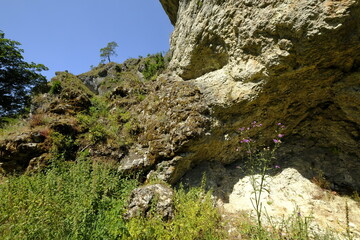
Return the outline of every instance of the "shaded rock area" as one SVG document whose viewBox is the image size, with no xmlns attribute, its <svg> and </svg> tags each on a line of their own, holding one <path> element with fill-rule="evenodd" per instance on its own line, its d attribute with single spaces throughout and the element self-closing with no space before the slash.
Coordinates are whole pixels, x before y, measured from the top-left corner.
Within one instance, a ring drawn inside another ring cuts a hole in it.
<svg viewBox="0 0 360 240">
<path fill-rule="evenodd" d="M 335 239 L 347 239 L 347 227 L 349 227 L 353 239 L 360 239 L 360 220 L 358 216 L 360 215 L 360 204 L 351 199 L 340 196 L 333 192 L 324 190 L 319 187 L 305 178 L 295 169 L 287 168 L 282 171 L 278 174 L 273 176 L 266 176 L 264 190 L 261 197 L 261 201 L 263 206 L 263 223 L 270 224 L 267 216 L 272 218 L 272 224 L 281 224 L 284 220 L 288 219 L 288 223 L 298 217 L 308 217 L 308 222 L 311 232 L 318 234 L 326 234 L 326 230 L 331 230 L 334 235 Z M 254 191 L 251 184 L 250 175 L 242 178 L 236 183 L 227 203 L 223 205 L 225 212 L 230 213 L 234 213 L 245 212 L 255 217 L 255 213 L 251 201 L 254 201 Z M 349 210 L 348 216 L 349 222 L 347 225 L 346 204 Z M 259 180 L 260 175 L 255 175 L 254 178 Z M 313 239 L 318 239 L 314 236 L 309 236 Z"/>
<path fill-rule="evenodd" d="M 46 140 L 46 136 L 40 129 L 37 131 L 31 131 L 25 132 L 2 141 L 0 141 L 0 155 L 1 163 L 0 167 L 2 168 L 4 172 L 23 172 L 28 166 L 30 161 L 34 161 L 35 158 L 47 152 L 48 148 Z"/>
<path fill-rule="evenodd" d="M 314 235 L 324 235 L 331 231 L 334 234 L 333 239 L 347 239 L 347 227 L 349 227 L 352 236 L 357 240 L 360 236 L 360 204 L 357 197 L 351 198 L 347 196 L 343 196 L 334 191 L 330 190 L 330 183 L 325 180 L 322 176 L 318 176 L 310 180 L 306 178 L 295 168 L 280 168 L 271 169 L 265 176 L 265 182 L 261 198 L 262 208 L 262 222 L 269 230 L 273 227 L 281 228 L 282 224 L 288 227 L 300 218 L 304 219 L 307 218 L 309 226 L 310 239 L 323 239 Z M 180 181 L 185 188 L 199 186 L 203 180 L 204 173 L 206 178 L 206 188 L 211 189 L 217 200 L 217 206 L 221 209 L 224 221 L 228 221 L 226 227 L 229 231 L 231 239 L 240 239 L 241 235 L 238 224 L 249 219 L 256 219 L 256 213 L 252 204 L 254 201 L 254 189 L 251 183 L 251 177 L 256 180 L 257 189 L 259 185 L 260 174 L 250 175 L 242 161 L 239 161 L 225 166 L 218 162 L 205 162 L 188 171 Z M 348 205 L 349 226 L 347 225 L 346 214 L 346 205 Z"/>
<path fill-rule="evenodd" d="M 163 184 L 154 184 L 150 185 L 146 185 L 135 189 L 132 193 L 129 202 L 128 210 L 126 214 L 125 213 L 126 218 L 131 218 L 143 216 L 143 217 L 152 215 L 156 215 L 160 216 L 163 220 L 170 220 L 174 215 L 173 198 L 174 192 L 170 187 Z"/>
<path fill-rule="evenodd" d="M 250 137 L 263 136 L 256 144 L 260 147 L 271 145 L 274 132 L 273 126 L 280 122 L 286 124 L 284 143 L 278 152 L 278 162 L 283 166 L 296 168 L 302 175 L 310 179 L 321 171 L 335 191 L 349 192 L 360 189 L 360 150 L 359 95 L 360 79 L 359 75 L 360 59 L 360 0 L 337 1 L 329 0 L 281 1 L 277 0 L 241 1 L 232 0 L 228 1 L 211 0 L 207 1 L 165 0 L 162 3 L 175 27 L 171 40 L 172 59 L 169 64 L 169 79 L 188 82 L 198 87 L 210 109 L 211 126 L 202 137 L 190 142 L 183 155 L 184 161 L 188 166 L 190 162 L 212 161 L 228 164 L 241 158 L 241 153 L 237 149 L 239 139 L 238 128 L 245 127 L 255 120 L 264 126 Z M 178 6 L 176 13 L 173 8 L 169 6 Z"/>
</svg>

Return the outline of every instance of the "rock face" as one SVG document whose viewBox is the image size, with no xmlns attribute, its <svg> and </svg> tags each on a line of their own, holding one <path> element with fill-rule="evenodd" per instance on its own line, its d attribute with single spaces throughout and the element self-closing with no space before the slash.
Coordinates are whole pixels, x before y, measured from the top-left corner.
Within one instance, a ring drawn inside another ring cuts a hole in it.
<svg viewBox="0 0 360 240">
<path fill-rule="evenodd" d="M 164 219 L 171 219 L 174 213 L 173 204 L 173 190 L 169 187 L 165 185 L 161 184 L 154 184 L 137 188 L 133 191 L 129 202 L 128 211 L 125 217 L 130 218 L 142 216 L 144 217 L 156 213 Z"/>
<path fill-rule="evenodd" d="M 277 175 L 273 176 L 266 176 L 265 181 L 266 183 L 260 200 L 263 205 L 263 213 L 266 209 L 266 215 L 273 217 L 272 222 L 280 222 L 288 218 L 295 218 L 293 216 L 310 217 L 310 228 L 318 234 L 327 229 L 331 229 L 334 234 L 340 234 L 335 239 L 346 239 L 345 235 L 346 231 L 346 220 L 345 207 L 347 204 L 351 212 L 349 212 L 349 227 L 354 238 L 360 238 L 359 227 L 360 222 L 358 217 L 360 213 L 360 208 L 358 203 L 351 199 L 346 199 L 328 191 L 325 191 L 313 183 L 306 179 L 295 169 L 287 168 Z M 254 191 L 251 182 L 251 176 L 246 176 L 238 181 L 235 185 L 232 193 L 230 194 L 228 203 L 224 204 L 224 208 L 226 212 L 236 213 L 239 211 L 244 211 L 251 212 L 251 215 L 256 215 L 251 201 L 254 201 Z M 262 221 L 267 224 L 267 220 L 264 213 Z M 256 174 L 253 179 L 259 180 L 260 176 Z M 315 237 L 313 239 L 319 239 Z"/>
<path fill-rule="evenodd" d="M 173 56 L 168 68 L 172 74 L 170 78 L 190 83 L 199 88 L 212 110 L 213 123 L 210 131 L 201 139 L 191 145 L 186 153 L 188 161 L 214 160 L 227 164 L 239 159 L 240 153 L 236 152 L 238 137 L 235 130 L 256 120 L 264 126 L 261 130 L 264 141 L 258 145 L 266 144 L 266 139 L 271 140 L 272 126 L 279 122 L 286 123 L 284 145 L 279 149 L 278 158 L 282 165 L 295 167 L 303 175 L 310 178 L 322 171 L 327 180 L 331 181 L 334 189 L 360 190 L 360 0 L 303 0 L 299 1 L 281 0 L 209 0 L 205 1 L 173 0 L 160 0 L 175 27 L 171 40 L 171 49 Z"/>
</svg>

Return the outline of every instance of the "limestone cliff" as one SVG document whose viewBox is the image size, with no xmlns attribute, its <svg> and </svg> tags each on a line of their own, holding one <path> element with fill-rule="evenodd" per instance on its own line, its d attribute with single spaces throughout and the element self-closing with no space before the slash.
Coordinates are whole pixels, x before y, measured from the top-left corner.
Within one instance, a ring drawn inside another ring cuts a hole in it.
<svg viewBox="0 0 360 240">
<path fill-rule="evenodd" d="M 219 161 L 226 164 L 238 160 L 239 154 L 235 151 L 238 139 L 235 129 L 248 124 L 255 120 L 263 124 L 262 134 L 266 140 L 270 138 L 270 127 L 279 121 L 287 124 L 285 141 L 278 154 L 280 164 L 294 166 L 306 177 L 312 177 L 322 170 L 327 180 L 332 181 L 334 189 L 360 189 L 360 0 L 303 0 L 299 1 L 283 0 L 192 0 L 160 0 L 175 27 L 171 40 L 172 59 L 168 67 L 169 73 L 168 78 L 189 83 L 198 87 L 212 110 L 213 125 L 207 135 L 189 146 L 183 155 L 195 162 L 206 160 Z"/>
</svg>

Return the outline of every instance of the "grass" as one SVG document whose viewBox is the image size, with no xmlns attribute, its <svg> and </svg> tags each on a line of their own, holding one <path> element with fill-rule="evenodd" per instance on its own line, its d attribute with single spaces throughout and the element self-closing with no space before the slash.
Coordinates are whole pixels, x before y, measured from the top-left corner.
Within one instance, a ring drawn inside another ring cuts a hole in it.
<svg viewBox="0 0 360 240">
<path fill-rule="evenodd" d="M 53 161 L 52 165 L 44 171 L 30 175 L 13 176 L 5 178 L 0 185 L 0 239 L 126 239 L 221 239 L 220 216 L 217 209 L 213 205 L 210 193 L 206 193 L 202 188 L 195 188 L 187 192 L 182 189 L 175 191 L 175 217 L 171 220 L 161 220 L 155 212 L 151 217 L 136 218 L 129 220 L 125 220 L 124 215 L 130 193 L 139 184 L 136 180 L 125 177 L 119 173 L 114 165 L 90 161 L 84 152 L 73 162 Z"/>
<path fill-rule="evenodd" d="M 4 140 L 9 138 L 10 135 L 22 132 L 29 130 L 29 127 L 27 122 L 26 121 L 26 120 L 20 118 L 12 119 L 8 118 L 10 119 L 7 119 L 6 123 L 1 126 L 0 127 L 0 141 Z"/>
<path fill-rule="evenodd" d="M 79 157 L 76 162 L 58 162 L 44 172 L 35 174 L 9 177 L 0 186 L 0 239 L 114 239 L 121 234 L 126 225 L 120 215 L 125 211 L 126 199 L 132 189 L 136 186 L 137 182 L 123 177 L 112 166 L 91 162 L 84 157 Z"/>
<path fill-rule="evenodd" d="M 191 188 L 187 193 L 182 187 L 176 191 L 174 200 L 175 210 L 175 216 L 173 220 L 169 221 L 163 221 L 155 211 L 151 217 L 147 219 L 143 218 L 133 218 L 128 224 L 130 236 L 130 239 L 182 239 L 186 240 L 201 239 L 225 239 L 226 234 L 225 233 L 222 226 L 220 214 L 217 208 L 214 207 L 213 201 L 210 192 L 205 192 L 202 187 Z"/>
</svg>

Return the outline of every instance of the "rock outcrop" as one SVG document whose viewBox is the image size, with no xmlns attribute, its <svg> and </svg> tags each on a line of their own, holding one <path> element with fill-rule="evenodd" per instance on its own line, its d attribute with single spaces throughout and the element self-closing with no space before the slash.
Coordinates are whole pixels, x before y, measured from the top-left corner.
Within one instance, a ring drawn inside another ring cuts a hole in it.
<svg viewBox="0 0 360 240">
<path fill-rule="evenodd" d="M 168 220 L 174 217 L 174 207 L 173 198 L 174 192 L 170 187 L 163 184 L 153 184 L 144 186 L 134 189 L 131 195 L 129 202 L 128 210 L 125 215 L 126 218 L 131 218 L 143 216 L 151 216 L 152 214 L 156 214 L 162 218 Z"/>
<path fill-rule="evenodd" d="M 235 129 L 249 124 L 255 120 L 262 124 L 261 133 L 264 140 L 257 145 L 269 144 L 265 139 L 271 140 L 272 128 L 278 121 L 286 124 L 284 143 L 278 152 L 279 162 L 283 165 L 294 167 L 309 179 L 321 171 L 337 190 L 360 190 L 360 0 L 303 0 L 299 1 L 279 0 L 231 0 L 227 1 L 217 0 L 200 1 L 178 0 L 160 0 L 175 27 L 171 40 L 172 59 L 168 68 L 171 74 L 168 78 L 186 82 L 199 88 L 211 108 L 212 123 L 210 131 L 191 145 L 184 155 L 188 162 L 206 160 L 218 161 L 227 164 L 239 159 L 240 153 L 236 151 L 238 136 Z"/>
<path fill-rule="evenodd" d="M 260 200 L 263 203 L 262 210 L 267 213 L 263 215 L 263 222 L 270 225 L 267 217 L 271 216 L 272 224 L 280 224 L 285 222 L 289 225 L 298 217 L 308 218 L 310 229 L 310 235 L 319 234 L 324 234 L 330 229 L 333 234 L 338 236 L 333 239 L 347 239 L 346 234 L 346 228 L 348 227 L 354 239 L 358 239 L 360 236 L 359 228 L 360 220 L 358 217 L 360 213 L 360 206 L 356 201 L 338 196 L 337 194 L 329 191 L 325 191 L 318 186 L 306 179 L 295 169 L 288 168 L 281 171 L 278 175 L 272 176 L 266 176 L 264 187 L 267 191 L 263 191 Z M 224 204 L 224 208 L 226 212 L 235 213 L 242 211 L 250 212 L 251 216 L 255 216 L 254 208 L 251 202 L 255 200 L 253 187 L 251 183 L 252 179 L 258 182 L 261 177 L 259 174 L 254 176 L 247 176 L 239 180 L 235 185 L 233 191 L 229 197 L 229 202 Z M 345 209 L 347 205 L 350 211 L 346 217 Z M 315 236 L 311 236 L 310 239 L 322 239 L 319 237 Z"/>
</svg>

